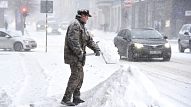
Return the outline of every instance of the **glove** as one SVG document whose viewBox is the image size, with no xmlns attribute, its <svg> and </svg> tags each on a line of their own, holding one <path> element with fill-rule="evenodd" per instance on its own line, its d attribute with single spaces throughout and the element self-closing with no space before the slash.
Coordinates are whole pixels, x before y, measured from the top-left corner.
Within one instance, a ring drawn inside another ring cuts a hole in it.
<svg viewBox="0 0 191 107">
<path fill-rule="evenodd" d="M 77 55 L 80 61 L 82 61 L 84 53 L 83 55 L 83 52 L 82 52 L 78 55 Z"/>
<path fill-rule="evenodd" d="M 93 53 L 95 53 L 95 56 L 100 56 L 100 53 L 102 53 L 98 50 L 97 50 Z"/>
</svg>

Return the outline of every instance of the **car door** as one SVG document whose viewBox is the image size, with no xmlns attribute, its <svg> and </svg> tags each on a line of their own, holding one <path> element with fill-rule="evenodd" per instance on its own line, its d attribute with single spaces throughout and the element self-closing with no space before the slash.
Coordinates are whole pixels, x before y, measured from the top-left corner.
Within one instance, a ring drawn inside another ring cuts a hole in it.
<svg viewBox="0 0 191 107">
<path fill-rule="evenodd" d="M 122 52 L 125 57 L 127 55 L 127 51 L 131 44 L 130 45 L 131 41 L 131 31 L 128 29 L 126 29 L 123 35 L 123 39 L 121 43 L 122 44 L 121 48 L 122 46 Z"/>
<path fill-rule="evenodd" d="M 188 45 L 189 43 L 190 35 L 189 37 L 190 33 L 190 28 L 191 30 L 190 26 L 187 25 L 183 30 L 182 40 L 181 40 L 183 44 Z M 189 34 L 184 34 L 186 32 Z"/>
<path fill-rule="evenodd" d="M 0 46 L 1 50 L 3 48 L 10 48 L 10 38 L 7 38 L 6 35 L 9 35 L 7 33 L 0 31 Z"/>
<path fill-rule="evenodd" d="M 125 40 L 126 36 L 126 31 L 128 30 L 125 29 L 121 31 L 119 41 L 119 48 L 118 46 L 119 51 L 122 56 L 126 56 L 127 42 L 126 38 Z"/>
</svg>

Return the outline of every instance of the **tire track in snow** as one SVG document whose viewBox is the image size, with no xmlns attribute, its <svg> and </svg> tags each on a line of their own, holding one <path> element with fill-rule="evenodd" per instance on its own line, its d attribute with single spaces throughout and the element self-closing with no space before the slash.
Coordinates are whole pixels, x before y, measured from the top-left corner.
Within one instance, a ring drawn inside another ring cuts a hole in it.
<svg viewBox="0 0 191 107">
<path fill-rule="evenodd" d="M 180 102 L 182 105 L 183 106 L 177 105 L 177 107 L 190 107 L 190 103 L 189 102 L 191 98 L 191 90 L 190 92 L 191 87 L 190 76 L 191 78 L 190 65 L 191 61 L 189 60 L 174 58 L 172 58 L 170 62 L 160 62 L 156 61 L 142 62 L 131 62 L 124 60 L 120 60 L 120 63 L 122 63 L 134 65 L 139 67 L 140 71 L 141 71 L 146 74 L 146 75 L 153 83 L 156 87 L 160 93 L 169 98 L 171 99 L 169 100 L 173 100 L 176 102 Z M 183 61 L 184 60 L 186 61 Z"/>
<path fill-rule="evenodd" d="M 38 101 L 38 102 L 44 99 L 45 96 L 46 98 L 48 84 L 48 80 L 45 73 L 43 73 L 43 69 L 42 69 L 37 61 L 32 57 L 28 54 L 25 54 L 21 53 L 19 57 L 21 64 L 22 64 L 23 72 L 25 76 L 24 78 L 25 78 L 20 89 L 16 95 L 15 99 L 13 103 L 13 104 L 16 103 L 16 105 L 28 105 L 30 104 Z"/>
</svg>

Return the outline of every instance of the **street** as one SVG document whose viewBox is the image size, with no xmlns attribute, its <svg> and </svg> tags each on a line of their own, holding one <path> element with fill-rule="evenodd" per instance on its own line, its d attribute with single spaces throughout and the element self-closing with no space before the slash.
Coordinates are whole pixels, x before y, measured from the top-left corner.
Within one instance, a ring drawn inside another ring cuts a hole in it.
<svg viewBox="0 0 191 107">
<path fill-rule="evenodd" d="M 177 41 L 175 40 L 169 40 L 171 44 L 172 50 L 172 56 L 170 61 L 168 62 L 164 62 L 157 59 L 148 60 L 144 60 L 137 62 L 133 62 L 127 61 L 127 60 L 124 56 L 119 62 L 119 64 L 125 64 L 134 65 L 138 67 L 153 83 L 154 85 L 160 93 L 162 97 L 166 99 L 170 102 L 176 102 L 175 106 L 180 107 L 191 107 L 190 100 L 191 102 L 191 51 L 190 53 L 187 49 L 185 53 L 179 53 L 178 50 Z M 31 52 L 24 52 L 19 54 L 20 58 L 23 57 L 28 57 L 25 59 L 29 59 L 34 60 L 34 59 L 29 58 L 29 53 L 44 53 L 46 49 L 46 38 L 45 31 L 41 31 L 37 32 L 34 26 L 27 26 L 26 32 L 27 30 L 28 34 L 24 34 L 29 36 L 32 38 L 37 41 L 37 45 L 38 45 L 36 49 L 31 50 Z M 47 38 L 47 52 L 55 53 L 55 55 L 59 54 L 63 55 L 63 51 L 64 41 L 66 30 L 62 30 L 62 35 L 48 35 Z M 116 36 L 116 33 L 108 33 L 110 32 L 105 33 L 101 31 L 97 30 L 95 32 L 95 37 L 93 37 L 95 41 L 108 40 L 113 40 L 114 36 Z M 34 67 L 28 68 L 24 68 L 26 71 L 37 68 L 40 66 L 34 63 Z M 47 79 L 50 77 L 46 77 L 42 75 L 38 75 L 39 77 L 33 76 L 37 78 L 43 78 Z M 25 93 L 18 93 L 18 95 L 23 95 L 23 97 Z M 5 52 L 8 53 L 5 51 L 0 50 L 1 53 Z M 46 84 L 46 82 L 41 84 L 36 84 L 39 85 Z M 21 61 L 24 62 L 21 64 L 26 64 L 25 61 Z M 29 78 L 29 80 L 35 79 L 33 78 Z M 36 92 L 38 95 L 38 88 Z M 35 85 L 33 84 L 26 84 L 29 85 Z M 11 54 L 15 56 L 15 53 Z M 27 91 L 27 88 L 24 90 Z M 34 75 L 36 74 L 32 74 L 30 75 Z M 41 90 L 42 92 L 45 90 Z M 43 57 L 45 56 L 40 56 Z M 31 61 L 34 62 L 36 61 Z M 31 86 L 26 86 L 29 87 Z"/>
</svg>

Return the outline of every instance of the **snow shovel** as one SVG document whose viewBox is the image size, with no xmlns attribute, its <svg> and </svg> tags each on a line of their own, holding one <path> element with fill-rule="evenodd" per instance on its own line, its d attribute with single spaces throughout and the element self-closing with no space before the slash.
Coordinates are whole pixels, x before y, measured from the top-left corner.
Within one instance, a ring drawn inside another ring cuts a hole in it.
<svg viewBox="0 0 191 107">
<path fill-rule="evenodd" d="M 112 49 L 115 47 L 113 43 L 111 42 L 103 42 L 105 41 L 99 42 L 100 41 L 96 42 L 96 43 L 100 49 L 101 51 L 101 53 L 100 53 L 104 60 L 106 64 L 115 64 L 119 62 L 119 58 L 117 58 L 115 54 L 111 54 L 113 53 L 117 52 L 116 53 L 118 56 L 117 49 Z M 87 53 L 86 56 L 95 55 L 95 53 Z"/>
<path fill-rule="evenodd" d="M 100 53 L 104 60 L 106 64 L 117 64 L 115 63 L 107 62 L 104 57 L 102 52 Z M 95 53 L 87 53 L 86 56 L 90 56 L 95 55 Z"/>
</svg>

